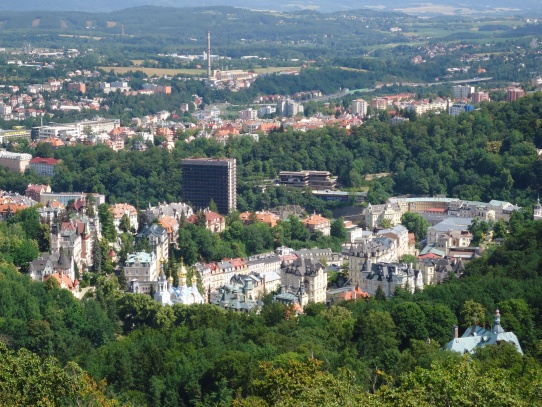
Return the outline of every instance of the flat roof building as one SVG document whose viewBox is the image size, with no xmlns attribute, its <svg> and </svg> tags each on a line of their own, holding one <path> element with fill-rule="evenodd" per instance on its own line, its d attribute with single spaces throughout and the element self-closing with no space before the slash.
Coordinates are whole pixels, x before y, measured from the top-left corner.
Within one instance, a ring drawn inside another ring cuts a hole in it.
<svg viewBox="0 0 542 407">
<path fill-rule="evenodd" d="M 208 207 L 211 199 L 215 202 L 220 213 L 225 214 L 235 210 L 237 202 L 236 181 L 236 160 L 225 158 L 190 158 L 182 160 L 182 198 L 196 209 L 203 209 Z"/>
</svg>

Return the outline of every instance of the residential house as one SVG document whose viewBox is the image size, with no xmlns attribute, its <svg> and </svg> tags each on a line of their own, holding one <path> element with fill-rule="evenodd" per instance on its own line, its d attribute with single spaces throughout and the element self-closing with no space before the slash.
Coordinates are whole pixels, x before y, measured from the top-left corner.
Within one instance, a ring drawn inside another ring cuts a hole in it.
<svg viewBox="0 0 542 407">
<path fill-rule="evenodd" d="M 169 237 L 167 231 L 162 227 L 153 223 L 152 225 L 144 227 L 142 231 L 136 236 L 136 240 L 143 238 L 147 238 L 151 246 L 154 256 L 160 261 L 165 260 L 166 262 L 169 258 Z"/>
<path fill-rule="evenodd" d="M 302 220 L 302 222 L 305 226 L 312 233 L 321 232 L 325 236 L 329 236 L 331 229 L 331 224 L 330 220 L 322 216 L 317 214 L 313 214 Z"/>
<path fill-rule="evenodd" d="M 43 254 L 37 259 L 30 262 L 28 269 L 28 273 L 32 280 L 37 281 L 44 281 L 50 275 L 57 273 L 61 273 L 69 278 L 71 282 L 75 282 L 75 271 L 73 258 L 68 256 L 63 250 L 58 253 L 48 254 Z"/>
<path fill-rule="evenodd" d="M 139 226 L 138 221 L 138 213 L 135 207 L 129 204 L 123 203 L 119 203 L 111 206 L 108 210 L 112 213 L 113 217 L 114 224 L 118 232 L 120 232 L 120 223 L 122 219 L 125 215 L 128 217 L 131 229 L 137 231 Z"/>
<path fill-rule="evenodd" d="M 209 210 L 203 212 L 205 216 L 206 220 L 206 228 L 214 233 L 221 233 L 225 228 L 225 217 L 218 214 Z M 185 219 L 189 223 L 196 224 L 198 218 L 198 214 L 194 214 Z"/>
</svg>

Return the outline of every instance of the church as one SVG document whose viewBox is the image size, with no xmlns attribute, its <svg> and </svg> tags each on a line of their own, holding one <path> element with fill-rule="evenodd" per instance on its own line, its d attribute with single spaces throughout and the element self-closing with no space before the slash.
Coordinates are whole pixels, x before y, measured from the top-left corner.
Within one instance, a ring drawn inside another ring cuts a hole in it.
<svg viewBox="0 0 542 407">
<path fill-rule="evenodd" d="M 191 286 L 187 286 L 187 270 L 182 260 L 178 272 L 179 287 L 173 287 L 173 278 L 171 275 L 167 280 L 163 270 L 163 266 L 157 281 L 155 283 L 155 287 L 154 300 L 164 305 L 182 304 L 184 305 L 199 304 L 203 304 L 204 300 L 197 287 L 197 279 L 195 274 L 192 279 Z"/>
</svg>

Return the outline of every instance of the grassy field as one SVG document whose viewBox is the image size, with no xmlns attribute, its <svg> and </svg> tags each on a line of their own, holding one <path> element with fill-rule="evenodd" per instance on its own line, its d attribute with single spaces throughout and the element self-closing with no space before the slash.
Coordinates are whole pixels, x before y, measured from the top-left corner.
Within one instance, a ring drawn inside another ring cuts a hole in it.
<svg viewBox="0 0 542 407">
<path fill-rule="evenodd" d="M 258 74 L 275 73 L 279 72 L 292 71 L 300 71 L 301 67 L 268 67 L 266 68 L 255 68 L 253 71 Z"/>
<path fill-rule="evenodd" d="M 369 72 L 368 70 L 362 69 L 353 68 L 347 67 L 341 67 L 343 66 L 339 67 L 342 70 L 348 71 L 363 72 Z"/>
<path fill-rule="evenodd" d="M 149 68 L 137 66 L 129 67 L 112 67 L 102 66 L 99 68 L 108 72 L 112 70 L 116 73 L 122 74 L 131 71 L 140 71 L 151 77 L 155 75 L 160 77 L 165 75 L 172 76 L 178 75 L 197 76 L 201 76 L 205 74 L 205 70 L 201 69 L 173 69 L 153 68 Z"/>
</svg>

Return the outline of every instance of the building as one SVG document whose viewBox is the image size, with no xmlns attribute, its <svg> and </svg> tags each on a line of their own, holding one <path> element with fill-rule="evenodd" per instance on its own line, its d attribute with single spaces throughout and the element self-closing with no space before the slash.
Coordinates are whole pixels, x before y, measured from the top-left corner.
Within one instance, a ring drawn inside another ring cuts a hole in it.
<svg viewBox="0 0 542 407">
<path fill-rule="evenodd" d="M 253 120 L 257 119 L 258 115 L 258 110 L 252 109 L 253 108 L 249 108 L 247 109 L 246 109 L 239 111 L 239 119 L 244 120 Z"/>
<path fill-rule="evenodd" d="M 30 169 L 34 171 L 39 175 L 46 176 L 53 178 L 55 174 L 55 167 L 62 161 L 56 159 L 50 158 L 46 158 L 36 157 L 31 159 L 29 165 Z"/>
<path fill-rule="evenodd" d="M 505 332 L 500 322 L 500 311 L 497 309 L 494 317 L 493 324 L 488 328 L 476 324 L 468 328 L 460 338 L 458 334 L 458 327 L 454 325 L 452 340 L 445 345 L 444 349 L 453 351 L 462 354 L 468 353 L 471 354 L 475 353 L 477 349 L 490 345 L 497 345 L 503 342 L 511 343 L 519 353 L 523 355 L 523 352 L 517 336 L 512 332 Z"/>
<path fill-rule="evenodd" d="M 248 313 L 248 312 L 253 310 L 259 312 L 264 303 L 260 300 L 255 298 L 253 282 L 250 278 L 242 282 L 233 282 L 220 288 L 218 297 L 210 300 L 210 303 L 217 305 L 224 309 L 229 310 Z"/>
<path fill-rule="evenodd" d="M 152 252 L 157 259 L 168 261 L 169 257 L 169 237 L 166 229 L 156 224 L 152 224 L 152 225 L 144 227 L 139 234 L 136 235 L 136 241 L 142 238 L 148 239 L 152 249 Z"/>
<path fill-rule="evenodd" d="M 466 99 L 474 92 L 474 88 L 473 86 L 463 85 L 457 85 L 452 87 L 453 91 L 453 95 L 454 99 Z"/>
<path fill-rule="evenodd" d="M 362 279 L 361 272 L 368 259 L 374 263 L 381 262 L 393 262 L 398 261 L 397 241 L 387 236 L 380 236 L 366 239 L 358 243 L 343 246 L 342 254 L 348 259 L 349 265 L 351 283 L 355 285 L 361 285 Z"/>
<path fill-rule="evenodd" d="M 542 220 L 542 203 L 541 205 L 540 200 L 538 197 L 537 202 L 538 203 L 534 206 L 533 217 L 534 220 Z"/>
<path fill-rule="evenodd" d="M 456 103 L 449 106 L 449 110 L 448 111 L 451 116 L 458 116 L 463 113 L 465 112 L 469 112 L 474 110 L 474 106 L 468 104 L 460 103 Z"/>
<path fill-rule="evenodd" d="M 83 94 L 86 93 L 86 84 L 81 82 L 73 82 L 68 84 L 68 91 L 70 91 L 79 92 Z"/>
<path fill-rule="evenodd" d="M 51 224 L 50 243 L 51 253 L 58 254 L 63 251 L 72 258 L 79 271 L 82 272 L 93 265 L 92 252 L 94 241 L 94 236 L 100 237 L 100 225 L 98 216 L 97 215 L 92 218 L 85 216 L 77 216 L 66 222 L 59 222 L 55 218 Z M 52 216 L 56 218 L 56 213 Z"/>
<path fill-rule="evenodd" d="M 236 179 L 236 160 L 225 158 L 190 158 L 182 160 L 182 190 L 183 198 L 187 201 L 194 207 L 198 209 L 203 209 L 208 207 L 212 198 L 218 209 L 219 213 L 226 214 L 236 209 L 237 204 Z"/>
<path fill-rule="evenodd" d="M 44 281 L 49 276 L 55 273 L 61 273 L 69 277 L 72 282 L 75 281 L 75 272 L 73 258 L 68 257 L 65 252 L 61 251 L 60 253 L 54 254 L 45 254 L 29 263 L 28 273 L 32 280 L 37 281 Z"/>
<path fill-rule="evenodd" d="M 331 229 L 331 224 L 330 220 L 322 216 L 317 214 L 313 214 L 302 220 L 302 222 L 305 226 L 305 227 L 309 229 L 310 233 L 320 232 L 325 236 L 329 236 Z"/>
<path fill-rule="evenodd" d="M 401 219 L 403 212 L 399 204 L 393 203 L 385 203 L 387 204 L 375 205 L 368 204 L 364 212 L 365 222 L 367 227 L 371 229 L 382 224 L 385 219 L 389 220 L 392 227 L 401 223 Z"/>
<path fill-rule="evenodd" d="M 473 104 L 477 104 L 482 102 L 485 101 L 490 101 L 489 93 L 480 91 L 478 92 L 476 92 L 472 93 L 471 97 L 471 101 Z"/>
<path fill-rule="evenodd" d="M 362 99 L 356 99 L 351 102 L 351 110 L 353 115 L 355 115 L 363 117 L 367 116 L 368 104 L 368 102 Z"/>
<path fill-rule="evenodd" d="M 138 221 L 138 213 L 135 207 L 129 204 L 119 203 L 120 204 L 115 204 L 110 207 L 109 210 L 112 214 L 115 227 L 119 232 L 120 223 L 124 215 L 128 217 L 130 224 L 130 228 L 137 232 L 139 226 Z"/>
<path fill-rule="evenodd" d="M 274 227 L 280 219 L 280 217 L 270 212 L 263 211 L 263 212 L 258 211 L 252 212 L 247 211 L 240 214 L 239 217 L 240 219 L 245 225 L 253 223 L 255 220 L 260 222 L 265 223 L 271 227 Z"/>
<path fill-rule="evenodd" d="M 512 102 L 517 100 L 520 98 L 525 96 L 525 92 L 522 88 L 516 87 L 508 87 L 506 90 L 506 99 L 508 102 Z"/>
<path fill-rule="evenodd" d="M 378 231 L 376 235 L 378 237 L 388 237 L 393 240 L 395 240 L 395 245 L 397 252 L 397 258 L 401 259 L 403 255 L 407 254 L 414 255 L 416 254 L 415 246 L 410 244 L 409 233 L 407 228 L 402 225 L 397 225 L 391 228 Z"/>
<path fill-rule="evenodd" d="M 25 191 L 25 196 L 26 196 L 32 199 L 37 202 L 41 202 L 41 194 L 44 193 L 50 193 L 51 189 L 49 185 L 48 185 L 29 184 L 26 190 Z"/>
<path fill-rule="evenodd" d="M 281 268 L 281 290 L 295 293 L 295 295 L 299 294 L 303 296 L 303 300 L 300 304 L 302 308 L 309 302 L 326 302 L 327 276 L 327 271 L 325 266 L 318 260 L 310 258 L 299 258 Z M 275 299 L 280 301 L 280 298 Z"/>
<path fill-rule="evenodd" d="M 377 98 L 373 98 L 371 101 L 371 107 L 375 110 L 386 110 L 388 106 L 388 99 L 384 98 L 378 97 Z"/>
<path fill-rule="evenodd" d="M 336 185 L 336 177 L 331 177 L 331 173 L 327 171 L 310 171 L 305 170 L 303 171 L 280 171 L 278 177 L 278 182 L 280 185 L 289 186 L 302 189 L 309 187 L 318 190 L 333 190 Z"/>
<path fill-rule="evenodd" d="M 450 236 L 456 238 L 459 246 L 464 247 L 468 247 L 472 238 L 472 235 L 462 235 L 462 232 L 468 232 L 468 229 L 472 222 L 472 218 L 452 217 L 448 217 L 437 224 L 428 228 L 427 233 L 427 245 L 436 243 L 440 238 Z"/>
<path fill-rule="evenodd" d="M 379 286 L 387 297 L 391 297 L 398 288 L 414 293 L 416 289 L 423 290 L 423 277 L 420 271 L 413 268 L 412 264 L 394 263 L 373 263 L 369 257 L 365 263 L 361 271 L 355 273 L 360 280 L 355 282 L 362 290 L 372 296 L 376 295 Z M 354 283 L 353 277 L 351 282 Z"/>
<path fill-rule="evenodd" d="M 30 140 L 31 136 L 31 131 L 25 129 L 21 126 L 14 126 L 13 128 L 8 130 L 0 129 L 0 143 L 6 142 L 9 140 L 22 138 Z M 11 113 L 11 107 L 9 107 L 10 111 Z M 2 114 L 1 111 L 0 109 L 0 114 Z M 6 108 L 8 106 L 3 106 Z"/>
<path fill-rule="evenodd" d="M 59 193 L 49 192 L 43 192 L 40 196 L 40 203 L 47 204 L 47 202 L 52 202 L 56 200 L 66 207 L 70 201 L 80 201 L 86 204 L 86 198 L 88 194 L 80 192 L 63 192 Z M 105 203 L 105 195 L 98 194 L 93 192 L 92 194 L 95 200 L 95 209 L 97 213 L 98 206 Z"/>
<path fill-rule="evenodd" d="M 173 278 L 170 276 L 167 280 L 163 271 L 162 270 L 154 285 L 154 300 L 164 305 L 182 304 L 184 305 L 203 304 L 204 300 L 197 287 L 197 279 L 195 273 L 190 286 L 187 285 L 187 270 L 183 263 L 181 263 L 178 272 L 178 279 L 179 283 L 178 287 L 173 287 Z"/>
<path fill-rule="evenodd" d="M 29 166 L 32 155 L 25 153 L 19 153 L 9 152 L 5 150 L 0 150 L 0 166 L 6 167 L 13 172 L 24 173 Z"/>
<path fill-rule="evenodd" d="M 145 212 L 148 221 L 152 222 L 156 219 L 160 219 L 164 216 L 169 216 L 179 221 L 183 215 L 186 218 L 191 216 L 194 212 L 190 206 L 186 204 L 181 202 L 177 203 L 161 203 L 159 202 L 157 206 L 153 207 L 149 205 Z"/>
<path fill-rule="evenodd" d="M 208 210 L 204 210 L 203 213 L 205 217 L 206 223 L 206 229 L 207 229 L 214 233 L 221 233 L 225 228 L 225 217 L 222 216 L 214 212 Z M 196 224 L 198 219 L 199 214 L 194 214 L 187 218 L 186 221 L 192 224 Z"/>
<path fill-rule="evenodd" d="M 61 271 L 48 275 L 44 280 L 47 281 L 52 278 L 58 282 L 60 289 L 66 289 L 70 291 L 74 296 L 79 290 L 79 282 L 77 279 L 71 280 L 69 276 Z"/>
<path fill-rule="evenodd" d="M 304 107 L 302 104 L 298 103 L 291 99 L 282 99 L 277 101 L 276 110 L 276 114 L 280 116 L 288 117 L 292 117 L 304 113 Z"/>
<path fill-rule="evenodd" d="M 124 265 L 124 273 L 126 278 L 130 283 L 130 288 L 133 293 L 150 293 L 155 281 L 158 279 L 157 268 L 157 261 L 154 252 L 148 253 L 144 252 L 130 253 L 128 255 Z"/>
</svg>

